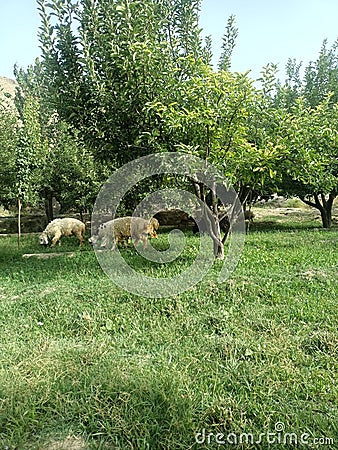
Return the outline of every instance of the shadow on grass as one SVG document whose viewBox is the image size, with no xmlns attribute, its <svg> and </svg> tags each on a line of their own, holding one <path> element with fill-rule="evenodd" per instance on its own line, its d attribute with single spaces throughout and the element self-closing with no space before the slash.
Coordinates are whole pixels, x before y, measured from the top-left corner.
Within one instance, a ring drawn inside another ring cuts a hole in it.
<svg viewBox="0 0 338 450">
<path fill-rule="evenodd" d="M 249 232 L 264 232 L 287 231 L 305 231 L 324 230 L 319 224 L 312 221 L 301 222 L 297 222 L 285 221 L 285 223 L 281 222 L 280 219 L 265 220 L 267 221 L 256 222 L 250 226 Z"/>
</svg>

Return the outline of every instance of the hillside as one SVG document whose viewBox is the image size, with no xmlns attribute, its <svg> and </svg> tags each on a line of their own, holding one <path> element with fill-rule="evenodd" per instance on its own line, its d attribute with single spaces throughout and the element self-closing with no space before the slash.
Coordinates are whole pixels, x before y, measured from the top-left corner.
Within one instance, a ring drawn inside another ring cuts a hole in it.
<svg viewBox="0 0 338 450">
<path fill-rule="evenodd" d="M 2 99 L 5 94 L 7 98 L 9 93 L 11 99 L 13 100 L 15 95 L 15 89 L 17 85 L 16 81 L 12 79 L 5 77 L 0 77 L 0 95 Z"/>
</svg>

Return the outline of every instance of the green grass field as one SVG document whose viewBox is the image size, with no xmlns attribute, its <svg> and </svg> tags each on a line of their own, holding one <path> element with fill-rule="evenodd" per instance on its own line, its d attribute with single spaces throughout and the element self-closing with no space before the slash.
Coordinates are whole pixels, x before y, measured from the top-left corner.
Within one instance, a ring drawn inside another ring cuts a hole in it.
<svg viewBox="0 0 338 450">
<path fill-rule="evenodd" d="M 76 251 L 73 258 L 61 257 L 44 260 L 22 258 L 23 253 L 41 252 L 35 235 L 23 236 L 22 247 L 18 251 L 15 237 L 0 237 L 0 342 L 0 450 L 61 449 L 170 449 L 227 448 L 252 449 L 295 448 L 294 439 L 298 439 L 298 448 L 338 448 L 338 392 L 337 388 L 338 326 L 337 300 L 338 296 L 338 230 L 323 231 L 314 224 L 284 223 L 274 224 L 255 224 L 248 235 L 240 262 L 232 277 L 222 284 L 217 284 L 218 262 L 199 284 L 179 296 L 157 299 L 135 296 L 118 288 L 104 275 L 89 244 L 80 250 L 73 239 L 65 240 L 59 251 Z M 167 238 L 164 232 L 154 244 L 159 248 L 165 248 Z M 188 243 L 193 249 L 199 240 L 188 232 Z M 137 258 L 130 248 L 123 251 L 130 260 Z M 181 265 L 179 260 L 169 268 L 171 272 L 180 270 Z M 145 271 L 154 271 L 153 265 L 145 264 Z M 194 256 L 192 251 L 185 256 L 185 262 Z M 136 264 L 142 270 L 142 258 Z"/>
</svg>

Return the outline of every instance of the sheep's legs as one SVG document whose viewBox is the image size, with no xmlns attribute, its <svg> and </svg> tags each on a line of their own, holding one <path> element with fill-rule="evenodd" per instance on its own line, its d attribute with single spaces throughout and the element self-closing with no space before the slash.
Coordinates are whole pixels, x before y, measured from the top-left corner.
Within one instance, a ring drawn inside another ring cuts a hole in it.
<svg viewBox="0 0 338 450">
<path fill-rule="evenodd" d="M 58 241 L 59 246 L 61 245 L 61 241 L 60 241 L 62 234 L 60 231 L 58 232 L 56 232 L 52 240 L 51 247 L 54 247 Z"/>
</svg>

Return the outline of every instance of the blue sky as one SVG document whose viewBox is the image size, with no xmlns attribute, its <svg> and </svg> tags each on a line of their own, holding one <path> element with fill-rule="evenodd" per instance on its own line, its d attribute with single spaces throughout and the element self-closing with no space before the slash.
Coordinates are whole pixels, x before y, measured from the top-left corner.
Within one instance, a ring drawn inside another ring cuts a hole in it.
<svg viewBox="0 0 338 450">
<path fill-rule="evenodd" d="M 232 70 L 242 72 L 251 69 L 251 76 L 255 78 L 259 77 L 261 68 L 269 62 L 277 63 L 282 75 L 287 61 L 289 57 L 301 61 L 305 64 L 317 58 L 323 40 L 327 38 L 330 46 L 338 39 L 338 0 L 203 0 L 200 23 L 206 35 L 212 34 L 214 45 L 214 64 L 217 64 L 221 51 L 222 39 L 228 17 L 233 13 L 236 17 L 236 22 L 239 33 L 232 60 Z"/>
<path fill-rule="evenodd" d="M 10 78 L 14 78 L 13 71 L 13 67 L 15 63 L 24 68 L 33 63 L 36 57 L 40 55 L 39 45 L 37 37 L 37 31 L 40 24 L 40 21 L 35 0 L 0 0 L 0 76 L 5 76 Z"/>
<path fill-rule="evenodd" d="M 257 78 L 262 67 L 269 62 L 278 63 L 282 77 L 285 64 L 289 57 L 302 61 L 306 64 L 311 60 L 316 59 L 323 40 L 327 38 L 330 45 L 338 38 L 338 0 L 202 0 L 202 6 L 200 23 L 204 35 L 212 35 L 214 55 L 214 64 L 216 65 L 221 52 L 222 36 L 225 30 L 227 19 L 231 14 L 235 14 L 239 35 L 233 56 L 232 69 L 236 71 L 245 71 L 251 69 L 251 77 Z M 15 63 L 22 67 L 28 67 L 40 53 L 38 46 L 37 31 L 40 23 L 35 0 L 0 0 L 0 76 L 5 76 L 13 78 L 13 67 Z"/>
</svg>

